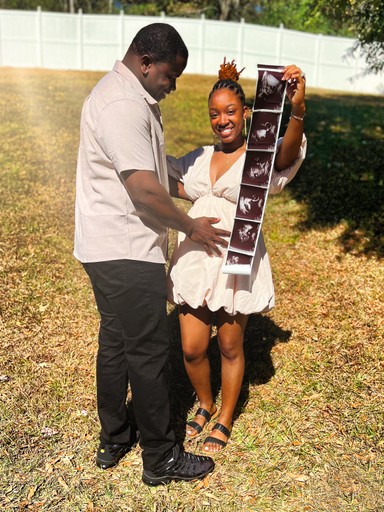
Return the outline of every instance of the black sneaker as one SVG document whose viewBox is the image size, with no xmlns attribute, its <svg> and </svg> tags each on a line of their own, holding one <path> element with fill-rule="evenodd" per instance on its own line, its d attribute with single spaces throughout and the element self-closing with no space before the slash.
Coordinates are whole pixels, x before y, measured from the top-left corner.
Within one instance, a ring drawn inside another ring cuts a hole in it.
<svg viewBox="0 0 384 512">
<path fill-rule="evenodd" d="M 173 480 L 176 481 L 189 481 L 202 478 L 214 469 L 214 461 L 209 457 L 196 455 L 185 451 L 178 446 L 174 446 L 172 457 L 165 463 L 157 469 L 151 471 L 143 469 L 142 481 L 148 485 L 154 486 L 167 483 Z"/>
<path fill-rule="evenodd" d="M 107 469 L 117 465 L 120 460 L 132 449 L 132 445 L 126 444 L 112 444 L 100 443 L 96 456 L 96 464 L 99 468 L 103 469 Z"/>
<path fill-rule="evenodd" d="M 134 447 L 138 444 L 140 437 L 140 433 L 136 423 L 134 413 L 133 404 L 130 400 L 127 405 L 127 410 L 130 424 L 129 435 L 129 442 L 126 444 L 113 443 L 109 444 L 101 441 L 96 454 L 96 465 L 102 469 L 107 469 L 117 465 L 120 460 Z"/>
</svg>

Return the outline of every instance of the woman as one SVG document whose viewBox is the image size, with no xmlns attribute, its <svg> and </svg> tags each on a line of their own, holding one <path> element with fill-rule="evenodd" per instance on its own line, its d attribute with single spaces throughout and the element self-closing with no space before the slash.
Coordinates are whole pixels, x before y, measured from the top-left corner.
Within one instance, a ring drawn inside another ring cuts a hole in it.
<svg viewBox="0 0 384 512">
<path fill-rule="evenodd" d="M 179 305 L 179 316 L 185 367 L 200 402 L 193 421 L 187 422 L 186 435 L 189 439 L 197 438 L 212 419 L 218 418 L 203 446 L 206 452 L 217 452 L 226 446 L 232 429 L 233 415 L 240 391 L 244 374 L 243 338 L 249 314 L 268 311 L 274 306 L 274 292 L 270 264 L 262 236 L 260 235 L 251 276 L 222 274 L 222 265 L 226 257 L 210 253 L 180 232 L 171 262 L 169 274 L 169 301 Z M 217 145 L 200 148 L 179 159 L 168 157 L 171 175 L 183 180 L 178 189 L 178 196 L 190 200 L 194 203 L 189 213 L 191 217 L 205 216 L 220 218 L 218 227 L 231 231 L 233 224 L 245 155 L 246 144 L 244 136 L 244 129 L 248 113 L 243 90 L 237 82 L 240 74 L 235 65 L 224 61 L 219 76 L 208 98 L 209 113 L 212 130 L 219 140 Z M 303 131 L 303 120 L 305 112 L 305 80 L 300 69 L 293 64 L 283 70 L 283 79 L 289 81 L 287 95 L 291 103 L 291 116 L 284 136 L 279 142 L 269 192 L 277 193 L 294 177 L 305 155 L 306 141 Z M 218 341 L 221 354 L 221 380 L 222 402 L 220 412 L 214 404 L 210 379 L 210 366 L 207 352 L 214 312 L 216 318 Z"/>
</svg>

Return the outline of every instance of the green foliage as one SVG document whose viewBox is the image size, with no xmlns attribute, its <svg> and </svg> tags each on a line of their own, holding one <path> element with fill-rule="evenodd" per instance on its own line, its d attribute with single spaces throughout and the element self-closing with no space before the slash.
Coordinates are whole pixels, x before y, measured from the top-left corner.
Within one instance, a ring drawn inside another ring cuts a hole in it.
<svg viewBox="0 0 384 512">
<path fill-rule="evenodd" d="M 73 5 L 74 12 L 78 12 L 80 8 L 85 13 L 110 13 L 112 4 L 107 0 L 73 0 L 73 3 L 69 0 L 0 0 L 0 9 L 32 10 L 36 10 L 38 6 L 41 7 L 43 11 L 64 12 L 70 12 L 71 4 Z"/>
<path fill-rule="evenodd" d="M 245 8 L 245 20 L 249 22 L 253 22 L 261 25 L 276 26 L 283 24 L 285 28 L 316 33 L 331 34 L 340 33 L 340 27 L 337 26 L 332 18 L 326 17 L 314 4 L 313 0 L 276 0 L 272 1 L 266 0 L 261 0 L 255 5 L 248 2 Z"/>
<path fill-rule="evenodd" d="M 291 193 L 297 200 L 305 202 L 308 206 L 307 212 L 308 216 L 303 226 L 331 227 L 341 223 L 345 226 L 340 240 L 345 250 L 360 254 L 375 255 L 381 258 L 384 256 L 384 177 L 381 153 L 378 149 L 384 144 L 384 132 L 382 124 L 382 98 L 375 97 L 334 94 L 311 95 L 308 101 L 308 114 L 305 130 L 309 141 L 308 154 L 305 164 L 307 171 L 299 174 L 292 184 Z"/>
<path fill-rule="evenodd" d="M 133 0 L 128 2 L 122 2 L 122 7 L 125 13 L 129 14 L 146 15 L 160 15 L 163 11 L 167 16 L 190 17 L 199 17 L 204 14 L 208 18 L 215 19 L 219 19 L 221 15 L 221 9 L 220 2 L 216 0 L 161 0 L 157 2 L 150 2 L 138 0 Z"/>
<path fill-rule="evenodd" d="M 336 0 L 332 2 L 325 0 L 315 0 L 318 9 L 328 18 L 332 18 L 341 24 L 348 27 L 352 34 L 357 35 L 358 41 L 354 48 L 354 52 L 361 52 L 366 58 L 369 66 L 369 70 L 375 73 L 381 72 L 384 68 L 384 2 L 381 0 Z"/>
<path fill-rule="evenodd" d="M 154 16 L 158 16 L 161 12 L 161 7 L 159 6 L 160 2 L 141 2 L 140 1 L 136 2 L 122 3 L 122 8 L 125 13 L 129 15 Z"/>
<path fill-rule="evenodd" d="M 57 1 L 51 0 L 0 0 L 0 9 L 28 10 L 36 10 L 40 6 L 42 10 L 49 11 L 67 11 L 68 3 L 66 0 L 61 0 Z"/>
</svg>

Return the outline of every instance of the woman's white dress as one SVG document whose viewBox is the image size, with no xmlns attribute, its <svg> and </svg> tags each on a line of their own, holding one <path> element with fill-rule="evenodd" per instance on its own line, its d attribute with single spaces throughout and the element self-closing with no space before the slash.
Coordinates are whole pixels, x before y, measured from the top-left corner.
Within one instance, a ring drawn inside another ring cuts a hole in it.
<svg viewBox="0 0 384 512">
<path fill-rule="evenodd" d="M 216 311 L 223 307 L 228 314 L 233 315 L 237 313 L 248 314 L 269 311 L 274 305 L 274 289 L 270 264 L 262 234 L 260 234 L 251 274 L 245 275 L 223 274 L 222 269 L 226 252 L 223 248 L 223 255 L 208 256 L 201 245 L 193 242 L 183 233 L 179 233 L 170 264 L 168 276 L 168 300 L 175 304 L 187 304 L 194 309 L 206 304 L 211 311 Z M 204 216 L 209 217 L 217 217 L 221 219 L 215 226 L 232 231 L 245 156 L 245 153 L 235 162 L 231 168 L 212 185 L 210 177 L 210 164 L 214 149 L 214 146 L 204 146 L 180 158 L 167 157 L 169 174 L 183 181 L 186 194 L 194 203 L 188 213 L 193 218 Z M 305 156 L 306 150 L 306 140 L 304 136 L 298 158 L 290 167 L 281 172 L 273 171 L 269 190 L 271 194 L 280 192 L 296 174 Z M 281 139 L 277 142 L 280 146 Z"/>
</svg>

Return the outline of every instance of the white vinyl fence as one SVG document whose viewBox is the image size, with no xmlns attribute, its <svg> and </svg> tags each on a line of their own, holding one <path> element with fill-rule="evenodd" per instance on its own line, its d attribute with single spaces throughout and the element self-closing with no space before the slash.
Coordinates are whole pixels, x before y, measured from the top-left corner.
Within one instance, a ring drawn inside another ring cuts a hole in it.
<svg viewBox="0 0 384 512">
<path fill-rule="evenodd" d="M 242 77 L 256 78 L 256 64 L 284 64 L 295 63 L 306 72 L 308 86 L 333 90 L 384 94 L 384 76 L 362 75 L 366 67 L 364 58 L 348 56 L 348 51 L 354 43 L 353 39 L 318 35 L 278 28 L 235 22 L 224 22 L 202 18 L 197 19 L 179 18 L 161 16 L 157 17 L 118 15 L 92 15 L 44 12 L 39 9 L 34 11 L 0 10 L 0 66 L 37 67 L 54 69 L 93 70 L 107 71 L 111 69 L 116 59 L 121 59 L 137 31 L 147 24 L 161 21 L 173 25 L 180 33 L 189 49 L 190 55 L 186 72 L 200 74 L 215 75 L 224 56 L 231 60 L 235 59 L 238 65 L 245 68 Z"/>
</svg>

